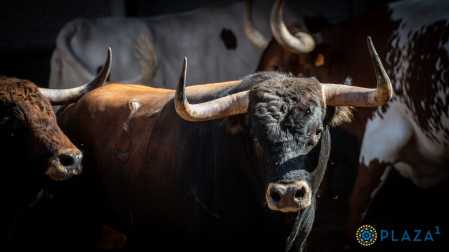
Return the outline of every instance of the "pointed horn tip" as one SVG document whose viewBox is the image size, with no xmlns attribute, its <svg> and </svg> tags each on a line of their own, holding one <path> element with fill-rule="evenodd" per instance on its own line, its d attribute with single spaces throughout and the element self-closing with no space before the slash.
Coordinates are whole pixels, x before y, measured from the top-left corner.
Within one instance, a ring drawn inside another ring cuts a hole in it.
<svg viewBox="0 0 449 252">
<path fill-rule="evenodd" d="M 178 95 L 185 96 L 184 92 L 183 91 L 185 88 L 185 83 L 187 67 L 187 57 L 184 57 L 182 64 L 177 86 L 176 91 L 177 97 Z"/>
<path fill-rule="evenodd" d="M 273 5 L 280 9 L 280 12 L 282 12 L 283 6 L 285 1 L 283 0 L 276 0 L 275 4 Z"/>
<path fill-rule="evenodd" d="M 370 36 L 367 36 L 367 42 L 370 44 L 372 44 L 372 40 Z"/>
<path fill-rule="evenodd" d="M 369 50 L 371 54 L 377 54 L 377 53 L 373 44 L 372 40 L 370 36 L 368 36 L 367 39 L 367 43 Z"/>
<path fill-rule="evenodd" d="M 182 62 L 181 71 L 182 73 L 184 71 L 187 66 L 187 57 L 184 57 Z"/>
<path fill-rule="evenodd" d="M 181 70 L 181 74 L 182 72 L 184 76 L 185 77 L 187 69 L 187 57 L 184 57 L 182 64 Z"/>
<path fill-rule="evenodd" d="M 104 65 L 102 67 L 100 71 L 100 72 L 103 71 L 104 68 L 108 68 L 108 73 L 106 74 L 110 75 L 109 74 L 112 58 L 112 51 L 110 47 L 108 47 L 106 60 Z"/>
</svg>

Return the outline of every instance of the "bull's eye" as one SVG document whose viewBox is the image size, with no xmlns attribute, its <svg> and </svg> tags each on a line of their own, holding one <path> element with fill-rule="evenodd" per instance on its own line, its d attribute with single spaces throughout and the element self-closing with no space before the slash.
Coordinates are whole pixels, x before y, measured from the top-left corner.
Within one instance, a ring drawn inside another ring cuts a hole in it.
<svg viewBox="0 0 449 252">
<path fill-rule="evenodd" d="M 321 136 L 322 130 L 323 129 L 317 129 L 315 132 L 315 134 L 311 136 L 311 138 L 309 142 L 308 143 L 309 146 L 315 146 L 318 142 Z"/>
<path fill-rule="evenodd" d="M 272 65 L 271 68 L 272 71 L 279 71 L 279 66 L 275 65 Z"/>
<path fill-rule="evenodd" d="M 1 116 L 0 117 L 0 135 L 6 134 L 8 135 L 13 133 L 14 129 L 13 130 L 14 123 L 14 119 L 8 115 L 3 115 Z"/>
<path fill-rule="evenodd" d="M 311 107 L 307 108 L 306 113 L 305 111 L 306 115 L 310 115 L 311 113 L 311 109 L 309 108 Z"/>
<path fill-rule="evenodd" d="M 4 116 L 0 116 L 0 126 L 3 126 L 8 124 L 12 122 L 12 118 L 11 117 L 7 115 L 2 115 Z"/>
</svg>

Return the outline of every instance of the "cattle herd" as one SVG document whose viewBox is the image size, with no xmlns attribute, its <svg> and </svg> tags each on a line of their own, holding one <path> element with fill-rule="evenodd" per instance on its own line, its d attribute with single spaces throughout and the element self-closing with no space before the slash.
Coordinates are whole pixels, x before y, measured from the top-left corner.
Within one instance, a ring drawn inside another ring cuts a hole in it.
<svg viewBox="0 0 449 252">
<path fill-rule="evenodd" d="M 49 88 L 38 87 L 30 81 L 13 77 L 0 76 L 0 156 L 2 160 L 2 183 L 3 213 L 0 218 L 1 251 L 39 250 L 46 251 L 180 251 L 297 251 L 314 250 L 307 241 L 313 233 L 321 181 L 334 172 L 328 158 L 336 143 L 331 142 L 330 128 L 337 127 L 353 135 L 357 142 L 359 161 L 356 178 L 348 198 L 345 224 L 332 247 L 334 251 L 357 249 L 356 230 L 363 223 L 369 209 L 393 169 L 420 188 L 432 188 L 446 181 L 449 176 L 449 7 L 448 1 L 396 1 L 336 25 L 304 23 L 304 14 L 284 7 L 284 0 L 276 0 L 268 13 L 261 11 L 250 0 L 246 4 L 236 3 L 175 15 L 142 19 L 120 18 L 80 19 L 67 23 L 59 33 L 52 59 Z M 262 27 L 258 22 L 263 19 L 269 20 L 269 27 Z M 296 22 L 283 23 L 286 16 L 295 18 Z M 415 204 L 426 204 L 425 199 L 417 199 Z M 106 62 L 101 66 L 105 50 L 107 54 Z M 191 63 L 187 74 L 187 57 Z"/>
</svg>

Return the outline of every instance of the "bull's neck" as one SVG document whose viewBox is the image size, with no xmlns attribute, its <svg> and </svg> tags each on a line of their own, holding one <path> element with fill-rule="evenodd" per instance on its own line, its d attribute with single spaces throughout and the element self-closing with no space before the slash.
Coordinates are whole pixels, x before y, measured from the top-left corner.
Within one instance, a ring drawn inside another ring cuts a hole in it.
<svg viewBox="0 0 449 252">
<path fill-rule="evenodd" d="M 238 197 L 244 197 L 251 198 L 251 202 L 255 203 L 259 201 L 264 188 L 263 187 L 264 178 L 261 176 L 260 169 L 264 169 L 260 165 L 252 145 L 250 136 L 243 132 L 233 133 L 229 132 L 223 125 L 218 129 L 220 132 L 220 136 L 214 144 L 216 148 L 222 148 L 221 157 L 216 157 L 221 160 L 220 165 L 217 166 L 217 173 L 223 174 L 222 186 L 230 187 L 229 196 Z"/>
</svg>

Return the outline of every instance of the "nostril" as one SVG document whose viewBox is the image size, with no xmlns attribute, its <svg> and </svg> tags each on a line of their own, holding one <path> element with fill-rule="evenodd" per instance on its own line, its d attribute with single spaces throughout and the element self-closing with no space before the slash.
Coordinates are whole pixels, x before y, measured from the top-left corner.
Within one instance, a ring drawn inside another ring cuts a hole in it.
<svg viewBox="0 0 449 252">
<path fill-rule="evenodd" d="M 281 200 L 281 196 L 280 192 L 279 192 L 275 190 L 271 190 L 270 195 L 273 200 L 273 201 L 278 202 Z"/>
<path fill-rule="evenodd" d="M 306 191 L 304 187 L 302 186 L 301 186 L 297 188 L 295 192 L 294 197 L 295 201 L 298 201 L 303 199 L 305 195 Z"/>
<path fill-rule="evenodd" d="M 60 163 L 64 166 L 70 166 L 74 164 L 75 162 L 75 156 L 71 154 L 61 154 L 59 157 Z"/>
</svg>

